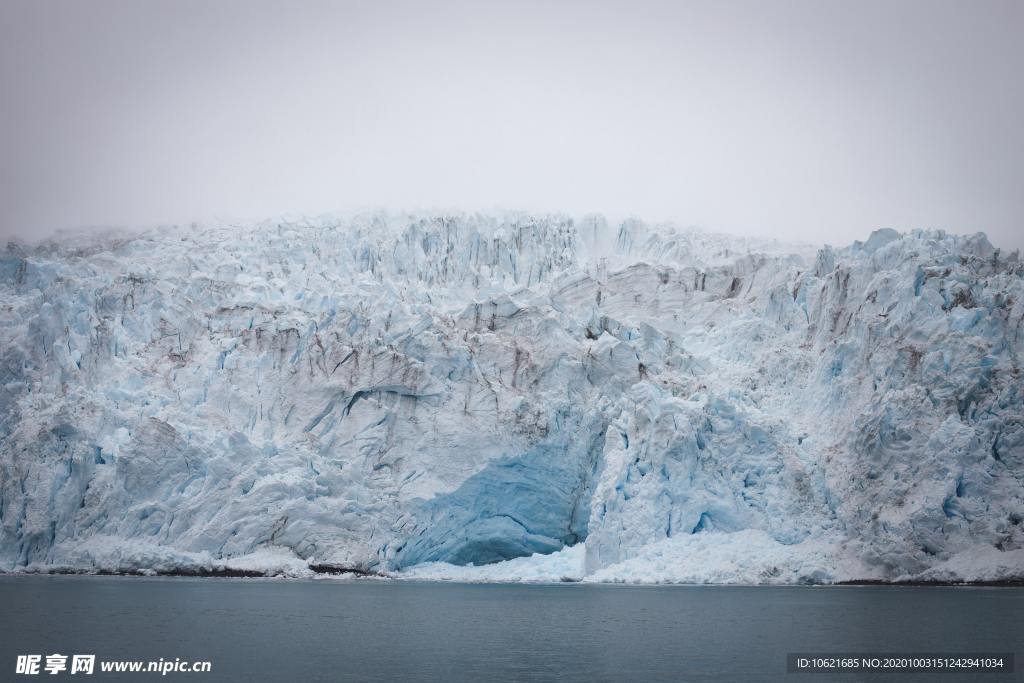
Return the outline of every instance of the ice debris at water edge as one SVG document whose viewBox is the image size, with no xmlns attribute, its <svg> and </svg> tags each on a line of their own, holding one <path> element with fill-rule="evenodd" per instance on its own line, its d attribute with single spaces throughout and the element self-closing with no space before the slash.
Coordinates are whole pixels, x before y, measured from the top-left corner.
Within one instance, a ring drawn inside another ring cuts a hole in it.
<svg viewBox="0 0 1024 683">
<path fill-rule="evenodd" d="M 168 228 L 127 235 L 85 236 L 0 251 L 0 570 L 172 571 L 234 568 L 300 575 L 316 565 L 424 578 L 757 583 L 829 582 L 856 579 L 997 580 L 1024 576 L 1024 394 L 1019 360 L 1024 346 L 1024 265 L 980 236 L 882 230 L 846 248 L 805 248 L 624 221 L 527 214 L 417 215 L 381 213 L 236 227 Z"/>
</svg>

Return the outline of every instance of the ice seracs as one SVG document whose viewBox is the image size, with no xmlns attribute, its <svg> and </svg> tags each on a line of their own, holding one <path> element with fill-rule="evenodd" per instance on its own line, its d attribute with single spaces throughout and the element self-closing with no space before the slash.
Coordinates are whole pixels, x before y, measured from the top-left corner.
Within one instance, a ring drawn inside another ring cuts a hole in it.
<svg viewBox="0 0 1024 683">
<path fill-rule="evenodd" d="M 775 583 L 908 578 L 999 580 L 1024 575 L 1024 398 L 1019 363 L 1024 341 L 1024 266 L 980 236 L 882 230 L 848 247 L 816 249 L 629 222 L 520 214 L 416 215 L 384 213 L 235 227 L 181 228 L 6 248 L 0 255 L 0 561 L 2 569 L 166 570 L 184 567 L 239 567 L 298 575 L 321 563 L 427 578 Z"/>
</svg>

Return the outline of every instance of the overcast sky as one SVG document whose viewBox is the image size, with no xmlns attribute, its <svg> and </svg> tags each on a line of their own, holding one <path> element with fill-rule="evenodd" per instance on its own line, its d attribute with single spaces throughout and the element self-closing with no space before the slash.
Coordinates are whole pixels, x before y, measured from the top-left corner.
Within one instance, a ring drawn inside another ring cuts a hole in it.
<svg viewBox="0 0 1024 683">
<path fill-rule="evenodd" d="M 38 237 L 57 228 L 239 219 L 364 208 L 516 208 L 638 216 L 730 232 L 843 245 L 881 227 L 986 231 L 997 246 L 1024 247 L 1024 1 L 662 1 L 357 2 L 2 0 L 0 4 L 0 236 Z"/>
</svg>

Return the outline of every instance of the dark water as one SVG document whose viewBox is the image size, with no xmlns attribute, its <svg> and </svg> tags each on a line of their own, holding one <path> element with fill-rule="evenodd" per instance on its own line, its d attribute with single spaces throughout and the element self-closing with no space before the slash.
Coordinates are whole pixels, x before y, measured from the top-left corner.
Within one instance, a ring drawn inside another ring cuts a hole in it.
<svg viewBox="0 0 1024 683">
<path fill-rule="evenodd" d="M 787 651 L 1015 652 L 1019 667 L 1024 648 L 1024 589 L 888 587 L 639 587 L 574 585 L 479 585 L 366 581 L 304 581 L 106 577 L 32 577 L 0 576 L 0 680 L 156 680 L 159 674 L 123 674 L 63 675 L 14 676 L 17 654 L 95 654 L 98 660 L 210 660 L 213 672 L 170 674 L 162 680 L 229 681 L 445 681 L 576 680 L 581 681 L 822 680 L 817 674 L 786 674 Z M 1024 680 L 1021 675 L 936 675 L 848 674 L 831 676 L 830 680 Z"/>
</svg>

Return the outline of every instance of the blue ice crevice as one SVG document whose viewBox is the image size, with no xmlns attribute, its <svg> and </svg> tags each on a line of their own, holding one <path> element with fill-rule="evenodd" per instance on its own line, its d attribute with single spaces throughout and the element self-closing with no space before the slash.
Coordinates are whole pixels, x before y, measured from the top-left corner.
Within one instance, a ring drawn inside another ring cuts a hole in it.
<svg viewBox="0 0 1024 683">
<path fill-rule="evenodd" d="M 468 479 L 456 490 L 423 502 L 415 516 L 421 531 L 398 547 L 390 564 L 396 569 L 426 562 L 441 561 L 459 565 L 482 565 L 537 553 L 547 554 L 584 540 L 587 534 L 593 458 L 603 447 L 603 435 L 582 448 L 560 443 L 540 444 L 520 456 L 496 460 Z"/>
</svg>

